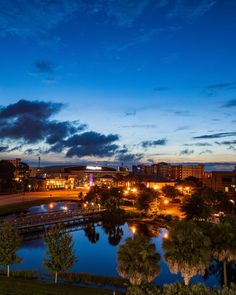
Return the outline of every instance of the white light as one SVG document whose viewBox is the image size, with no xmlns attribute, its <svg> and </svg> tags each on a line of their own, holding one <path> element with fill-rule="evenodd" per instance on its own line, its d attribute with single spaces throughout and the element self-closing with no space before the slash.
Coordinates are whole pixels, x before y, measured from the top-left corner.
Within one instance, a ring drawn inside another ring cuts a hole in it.
<svg viewBox="0 0 236 295">
<path fill-rule="evenodd" d="M 102 167 L 96 166 L 86 166 L 86 170 L 102 170 Z"/>
</svg>

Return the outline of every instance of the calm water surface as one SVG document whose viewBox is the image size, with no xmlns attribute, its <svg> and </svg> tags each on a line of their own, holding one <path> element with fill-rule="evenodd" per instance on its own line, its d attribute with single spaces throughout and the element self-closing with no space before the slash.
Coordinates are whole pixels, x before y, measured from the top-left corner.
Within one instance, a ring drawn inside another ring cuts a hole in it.
<svg viewBox="0 0 236 295">
<path fill-rule="evenodd" d="M 70 271 L 96 274 L 100 275 L 119 276 L 117 270 L 117 259 L 116 255 L 118 250 L 119 245 L 124 243 L 126 238 L 134 236 L 130 229 L 130 224 L 126 223 L 121 226 L 116 226 L 116 236 L 111 234 L 111 224 L 97 224 L 93 227 L 88 227 L 83 229 L 79 228 L 71 232 L 73 237 L 75 254 L 76 254 L 78 260 Z M 23 269 L 36 270 L 46 274 L 47 270 L 43 266 L 43 262 L 46 250 L 46 246 L 43 240 L 41 238 L 22 242 L 21 248 L 18 252 L 19 256 L 21 256 L 23 260 L 21 264 L 13 266 L 14 270 Z M 183 281 L 181 274 L 172 274 L 164 258 L 164 253 L 162 247 L 162 243 L 164 238 L 164 234 L 167 232 L 165 228 L 148 227 L 145 225 L 137 225 L 137 232 L 134 234 L 148 233 L 152 235 L 152 241 L 155 243 L 157 252 L 161 255 L 161 259 L 160 264 L 161 268 L 161 272 L 155 280 L 155 283 L 161 286 L 164 284 L 172 283 L 176 281 Z M 48 212 L 50 210 L 60 210 L 67 206 L 69 210 L 75 208 L 79 205 L 69 202 L 59 202 L 57 203 L 53 203 L 53 208 L 50 208 L 50 204 L 46 205 L 36 206 L 29 209 L 30 213 Z M 212 275 L 204 279 L 201 275 L 197 275 L 191 278 L 191 283 L 196 282 L 201 282 L 209 286 L 220 286 L 216 276 Z"/>
</svg>

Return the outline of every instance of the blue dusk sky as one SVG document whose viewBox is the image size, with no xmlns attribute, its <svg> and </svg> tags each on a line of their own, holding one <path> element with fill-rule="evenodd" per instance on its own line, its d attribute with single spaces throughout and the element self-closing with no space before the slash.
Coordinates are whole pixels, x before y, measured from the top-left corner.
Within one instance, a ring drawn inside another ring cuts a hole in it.
<svg viewBox="0 0 236 295">
<path fill-rule="evenodd" d="M 0 158 L 13 158 L 18 157 L 30 162 L 37 161 L 39 154 L 43 163 L 110 162 L 120 164 L 152 163 L 160 161 L 175 162 L 208 162 L 231 163 L 235 161 L 236 147 L 236 0 L 19 0 L 0 0 Z"/>
</svg>

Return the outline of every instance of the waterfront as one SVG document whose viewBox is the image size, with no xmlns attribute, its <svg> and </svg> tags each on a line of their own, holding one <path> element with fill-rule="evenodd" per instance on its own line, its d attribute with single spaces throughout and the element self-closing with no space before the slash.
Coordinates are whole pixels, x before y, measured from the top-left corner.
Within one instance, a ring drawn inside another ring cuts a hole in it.
<svg viewBox="0 0 236 295">
<path fill-rule="evenodd" d="M 117 253 L 119 245 L 124 243 L 127 237 L 144 234 L 149 236 L 155 244 L 157 252 L 160 254 L 161 258 L 160 262 L 161 272 L 155 279 L 155 283 L 161 286 L 178 281 L 183 281 L 181 274 L 171 274 L 169 267 L 164 258 L 164 252 L 162 246 L 163 240 L 166 236 L 167 230 L 164 228 L 159 228 L 158 225 L 141 223 L 140 224 L 128 223 L 121 225 L 112 224 L 107 222 L 101 222 L 95 225 L 88 225 L 81 228 L 73 229 L 72 234 L 77 261 L 71 270 L 73 272 L 90 273 L 98 275 L 111 276 L 119 276 L 117 270 Z M 12 267 L 16 270 L 35 270 L 41 274 L 47 273 L 47 270 L 43 267 L 43 262 L 46 250 L 46 246 L 42 238 L 23 241 L 18 254 L 23 260 L 21 264 Z M 33 207 L 29 209 L 29 213 L 33 213 L 46 212 L 52 210 L 67 208 L 72 209 L 78 206 L 77 203 L 69 202 L 57 202 Z M 211 287 L 219 287 L 220 283 L 215 275 L 211 275 L 203 277 L 198 274 L 191 279 L 190 283 L 201 282 Z M 135 233 L 132 231 L 135 225 Z"/>
</svg>

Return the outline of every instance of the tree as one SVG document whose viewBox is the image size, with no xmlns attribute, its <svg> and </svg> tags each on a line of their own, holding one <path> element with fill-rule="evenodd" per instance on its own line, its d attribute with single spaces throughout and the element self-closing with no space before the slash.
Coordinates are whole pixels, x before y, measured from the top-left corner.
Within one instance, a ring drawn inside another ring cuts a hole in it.
<svg viewBox="0 0 236 295">
<path fill-rule="evenodd" d="M 211 256 L 211 241 L 201 230 L 194 222 L 190 221 L 180 221 L 173 227 L 170 230 L 168 239 L 164 240 L 163 244 L 163 248 L 166 252 L 165 257 L 166 260 L 172 273 L 176 273 L 181 272 L 184 279 L 185 285 L 189 284 L 190 278 L 198 273 L 204 274 L 205 270 L 208 266 L 210 262 Z"/>
<path fill-rule="evenodd" d="M 209 207 L 201 196 L 197 195 L 193 195 L 185 201 L 181 208 L 181 209 L 185 215 L 186 219 L 204 219 L 204 220 L 210 217 L 212 212 L 212 211 L 211 207 Z"/>
<path fill-rule="evenodd" d="M 178 196 L 179 196 L 180 193 L 179 192 L 174 186 L 169 185 L 165 185 L 162 189 L 162 192 L 164 196 L 170 198 L 174 198 Z"/>
<path fill-rule="evenodd" d="M 13 184 L 13 180 L 15 176 L 15 171 L 16 169 L 14 165 L 10 162 L 6 160 L 1 160 L 0 163 L 0 190 L 3 191 L 7 191 L 7 192 L 12 190 L 14 186 Z"/>
<path fill-rule="evenodd" d="M 47 268 L 55 274 L 55 283 L 57 283 L 58 272 L 64 272 L 71 268 L 76 260 L 76 257 L 73 252 L 73 245 L 72 238 L 71 234 L 65 232 L 59 225 L 54 228 L 47 230 L 44 236 L 44 239 L 47 244 L 48 248 L 44 264 Z"/>
<path fill-rule="evenodd" d="M 7 277 L 11 276 L 10 275 L 10 265 L 16 264 L 21 262 L 21 258 L 20 257 L 16 255 L 16 251 L 20 248 L 20 237 L 17 231 L 9 224 L 6 224 L 1 228 L 0 233 L 0 265 L 4 267 L 7 267 Z"/>
<path fill-rule="evenodd" d="M 160 265 L 159 267 L 160 255 L 156 251 L 155 244 L 151 243 L 149 238 L 145 236 L 136 236 L 133 238 L 127 238 L 124 244 L 119 246 L 119 249 L 117 254 L 118 262 L 118 266 L 117 270 L 120 275 L 125 278 L 129 278 L 130 283 L 133 285 L 140 285 L 141 283 L 153 281 L 156 276 L 160 273 Z"/>
<path fill-rule="evenodd" d="M 160 203 L 160 198 L 159 200 L 160 193 L 149 188 L 144 187 L 140 192 L 136 204 L 137 209 L 145 211 L 145 213 L 150 214 L 150 215 L 155 214 L 158 212 Z"/>
<path fill-rule="evenodd" d="M 213 224 L 208 232 L 212 240 L 212 253 L 214 257 L 215 258 L 223 263 L 224 285 L 227 285 L 228 281 L 227 276 L 227 264 L 231 261 L 235 261 L 236 259 L 236 235 L 234 226 L 229 222 L 225 221 L 222 222 L 218 224 Z"/>
</svg>

